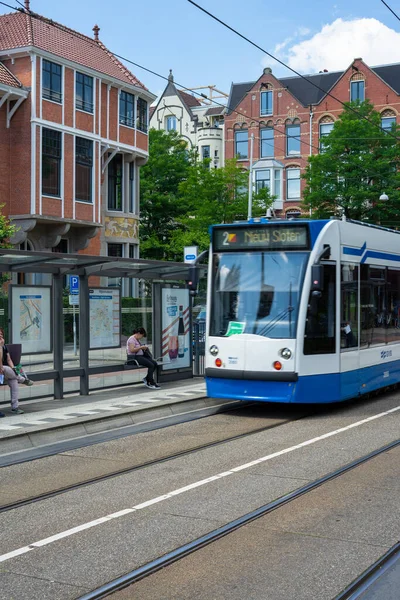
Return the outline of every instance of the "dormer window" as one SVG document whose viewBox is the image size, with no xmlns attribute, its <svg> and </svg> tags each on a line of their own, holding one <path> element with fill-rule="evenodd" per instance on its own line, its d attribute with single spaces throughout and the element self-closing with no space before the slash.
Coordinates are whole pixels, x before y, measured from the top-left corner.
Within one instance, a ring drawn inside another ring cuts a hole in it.
<svg viewBox="0 0 400 600">
<path fill-rule="evenodd" d="M 273 91 L 271 90 L 267 90 L 269 91 L 264 91 L 260 93 L 260 114 L 263 116 L 268 115 L 272 115 L 273 113 Z"/>
</svg>

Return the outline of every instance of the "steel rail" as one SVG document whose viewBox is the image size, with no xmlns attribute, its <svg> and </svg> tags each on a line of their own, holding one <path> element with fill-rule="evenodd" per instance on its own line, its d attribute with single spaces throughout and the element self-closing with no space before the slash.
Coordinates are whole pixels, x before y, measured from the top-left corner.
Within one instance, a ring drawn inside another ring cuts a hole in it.
<svg viewBox="0 0 400 600">
<path fill-rule="evenodd" d="M 393 546 L 349 585 L 340 594 L 336 596 L 334 600 L 356 600 L 381 577 L 385 574 L 387 570 L 393 566 L 399 559 L 400 555 L 400 542 L 398 542 Z"/>
<path fill-rule="evenodd" d="M 262 517 L 310 492 L 320 486 L 367 462 L 375 457 L 400 445 L 400 440 L 397 440 L 345 465 L 326 475 L 255 510 L 184 545 L 136 569 L 105 584 L 78 598 L 77 600 L 100 600 L 135 583 L 144 578 L 178 561 L 192 553 L 216 541 L 253 521 Z"/>
<path fill-rule="evenodd" d="M 276 423 L 253 430 L 197 446 L 155 459 L 136 465 L 120 469 L 79 482 L 40 494 L 19 500 L 6 504 L 0 506 L 0 514 L 12 510 L 37 502 L 44 500 L 84 487 L 139 470 L 167 462 L 194 453 L 241 439 L 302 419 L 310 415 L 305 415 L 292 419 L 286 419 L 279 423 Z"/>
</svg>

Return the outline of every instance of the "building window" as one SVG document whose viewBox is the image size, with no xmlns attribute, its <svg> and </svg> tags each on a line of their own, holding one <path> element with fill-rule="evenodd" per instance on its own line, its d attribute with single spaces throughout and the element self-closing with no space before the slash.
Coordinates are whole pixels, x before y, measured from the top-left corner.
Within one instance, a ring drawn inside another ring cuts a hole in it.
<svg viewBox="0 0 400 600">
<path fill-rule="evenodd" d="M 76 108 L 86 112 L 93 113 L 93 78 L 78 72 L 76 74 L 76 97 L 75 104 Z"/>
<path fill-rule="evenodd" d="M 296 155 L 300 155 L 300 125 L 287 125 L 286 128 L 287 143 L 287 147 L 286 152 L 287 156 Z"/>
<path fill-rule="evenodd" d="M 137 111 L 138 115 L 137 118 L 137 129 L 147 134 L 148 126 L 148 102 L 141 98 L 138 98 L 137 105 Z"/>
<path fill-rule="evenodd" d="M 235 131 L 235 154 L 238 159 L 248 159 L 248 130 L 241 131 Z"/>
<path fill-rule="evenodd" d="M 110 257 L 123 258 L 124 254 L 124 245 L 119 243 L 107 243 L 107 255 Z M 108 287 L 120 287 L 122 284 L 122 278 L 118 277 L 108 278 Z"/>
<path fill-rule="evenodd" d="M 61 132 L 43 128 L 42 133 L 42 194 L 52 196 L 60 197 L 61 169 L 62 150 L 61 145 L 62 136 Z"/>
<path fill-rule="evenodd" d="M 177 121 L 176 117 L 172 115 L 173 116 L 167 116 L 166 119 L 166 128 L 165 126 L 166 131 L 176 131 L 177 129 Z"/>
<path fill-rule="evenodd" d="M 281 184 L 282 180 L 281 173 L 282 169 L 275 169 L 274 172 L 274 190 L 273 195 L 276 196 L 276 200 L 281 200 L 282 198 Z"/>
<path fill-rule="evenodd" d="M 120 97 L 120 106 L 119 123 L 126 126 L 130 127 L 134 127 L 134 97 L 132 94 L 122 91 L 121 90 Z"/>
<path fill-rule="evenodd" d="M 135 163 L 130 161 L 129 166 L 129 212 L 131 213 L 135 213 Z"/>
<path fill-rule="evenodd" d="M 324 143 L 323 138 L 329 135 L 334 127 L 334 123 L 332 122 L 327 122 L 325 123 L 320 123 L 319 128 L 320 148 L 320 152 L 323 152 L 324 147 Z"/>
<path fill-rule="evenodd" d="M 51 100 L 58 103 L 62 103 L 62 83 L 61 79 L 62 73 L 62 66 L 44 59 L 42 65 L 42 97 L 45 99 Z"/>
<path fill-rule="evenodd" d="M 261 108 L 260 113 L 262 116 L 267 115 L 272 115 L 273 111 L 273 92 L 271 91 L 264 91 L 266 92 L 261 92 L 260 97 L 261 95 Z"/>
<path fill-rule="evenodd" d="M 68 254 L 69 252 L 69 248 L 68 239 L 66 239 L 62 238 L 58 244 L 57 246 L 52 247 L 52 252 L 55 253 L 59 253 Z"/>
<path fill-rule="evenodd" d="M 270 157 L 274 156 L 274 128 L 266 128 L 260 130 L 260 158 Z"/>
<path fill-rule="evenodd" d="M 81 201 L 88 202 L 92 202 L 92 179 L 93 157 L 93 141 L 84 138 L 76 137 L 75 146 L 75 199 Z"/>
<path fill-rule="evenodd" d="M 298 209 L 290 209 L 286 211 L 286 218 L 290 220 L 295 219 L 299 219 L 301 216 L 301 211 Z"/>
<path fill-rule="evenodd" d="M 392 126 L 396 124 L 396 117 L 394 116 L 390 116 L 388 117 L 383 117 L 381 120 L 381 127 L 386 131 L 391 131 L 392 127 Z"/>
<path fill-rule="evenodd" d="M 287 193 L 286 200 L 295 199 L 300 199 L 300 168 L 288 168 L 287 171 Z"/>
<path fill-rule="evenodd" d="M 110 162 L 108 166 L 108 210 L 113 211 L 123 211 L 123 197 L 122 193 L 123 187 L 123 170 L 122 155 L 118 153 Z"/>
<path fill-rule="evenodd" d="M 361 80 L 357 80 L 359 81 L 351 81 L 350 84 L 350 100 L 352 101 L 356 101 L 363 102 L 365 99 L 365 81 Z"/>
<path fill-rule="evenodd" d="M 261 189 L 266 188 L 270 189 L 270 170 L 268 169 L 261 169 L 255 171 L 255 184 L 256 192 L 259 192 Z"/>
<path fill-rule="evenodd" d="M 202 160 L 209 159 L 210 157 L 210 146 L 208 145 L 201 147 Z"/>
</svg>

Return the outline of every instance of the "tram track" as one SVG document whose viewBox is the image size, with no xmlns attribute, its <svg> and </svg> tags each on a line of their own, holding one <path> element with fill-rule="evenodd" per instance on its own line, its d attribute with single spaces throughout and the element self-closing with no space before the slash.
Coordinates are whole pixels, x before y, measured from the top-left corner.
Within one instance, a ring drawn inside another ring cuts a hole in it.
<svg viewBox="0 0 400 600">
<path fill-rule="evenodd" d="M 198 452 L 252 436 L 310 416 L 310 412 L 295 418 L 288 419 L 249 431 L 189 448 L 155 459 L 135 465 L 112 471 L 112 472 L 94 477 L 49 491 L 11 502 L 0 506 L 0 514 L 9 511 L 38 502 L 55 497 L 62 494 L 98 483 L 120 476 L 128 474 L 153 466 L 157 465 Z"/>
<path fill-rule="evenodd" d="M 339 477 L 374 458 L 399 446 L 400 440 L 396 440 L 353 461 L 277 499 L 232 521 L 141 566 L 81 596 L 76 600 L 101 600 L 138 582 L 146 577 L 150 576 L 226 536 L 240 528 L 253 522 L 313 491 L 317 488 Z M 358 597 L 350 595 L 371 579 L 383 565 L 400 552 L 400 544 L 396 544 L 391 550 L 382 557 L 338 596 L 335 600 L 347 600 Z"/>
<path fill-rule="evenodd" d="M 334 600 L 355 600 L 360 597 L 381 577 L 400 559 L 400 542 L 398 542 L 391 548 L 338 595 L 336 596 Z"/>
</svg>

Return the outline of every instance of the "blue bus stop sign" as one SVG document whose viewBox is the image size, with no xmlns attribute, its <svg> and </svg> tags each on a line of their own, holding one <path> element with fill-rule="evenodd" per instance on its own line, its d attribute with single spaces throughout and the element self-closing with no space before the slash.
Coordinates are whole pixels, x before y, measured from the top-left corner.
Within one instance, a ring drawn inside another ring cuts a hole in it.
<svg viewBox="0 0 400 600">
<path fill-rule="evenodd" d="M 77 276 L 72 276 L 71 274 L 70 279 L 70 293 L 71 295 L 80 293 L 79 292 L 79 277 Z"/>
</svg>

